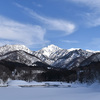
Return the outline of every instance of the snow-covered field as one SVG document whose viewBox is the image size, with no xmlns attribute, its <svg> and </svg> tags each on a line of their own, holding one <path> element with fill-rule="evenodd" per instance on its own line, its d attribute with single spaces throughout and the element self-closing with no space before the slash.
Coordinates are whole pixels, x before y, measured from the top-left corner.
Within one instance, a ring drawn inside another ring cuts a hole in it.
<svg viewBox="0 0 100 100">
<path fill-rule="evenodd" d="M 33 84 L 34 83 L 35 86 L 37 83 L 37 87 L 27 87 L 21 88 L 23 87 L 18 87 L 18 85 L 30 85 L 28 84 L 27 84 L 23 81 L 15 81 L 7 83 L 10 85 L 7 87 L 1 87 L 0 90 L 0 100 L 100 100 L 100 86 L 96 83 L 91 86 L 76 84 L 61 83 L 57 82 L 50 82 L 48 83 L 52 86 L 48 87 L 50 86 L 44 86 L 45 82 L 42 83 L 33 82 L 30 83 L 32 86 Z M 71 87 L 67 87 L 67 85 L 71 85 Z M 58 87 L 55 86 L 57 85 Z"/>
</svg>

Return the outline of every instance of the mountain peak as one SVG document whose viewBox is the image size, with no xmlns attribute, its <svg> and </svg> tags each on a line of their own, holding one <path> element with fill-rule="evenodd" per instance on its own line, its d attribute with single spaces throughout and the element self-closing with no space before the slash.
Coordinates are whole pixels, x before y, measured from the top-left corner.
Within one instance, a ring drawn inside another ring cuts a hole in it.
<svg viewBox="0 0 100 100">
<path fill-rule="evenodd" d="M 57 46 L 53 44 L 50 45 L 46 48 L 50 49 L 54 49 L 57 50 L 58 49 L 62 49 Z"/>
<path fill-rule="evenodd" d="M 1 47 L 0 48 L 0 54 L 4 54 L 8 52 L 20 50 L 27 52 L 32 54 L 32 51 L 28 49 L 25 45 L 5 45 Z"/>
<path fill-rule="evenodd" d="M 53 45 L 55 44 L 52 44 L 47 47 L 45 47 L 42 49 L 43 55 L 44 55 L 48 57 L 53 53 L 54 53 L 59 50 L 61 50 L 61 48 L 58 48 L 60 47 Z"/>
</svg>

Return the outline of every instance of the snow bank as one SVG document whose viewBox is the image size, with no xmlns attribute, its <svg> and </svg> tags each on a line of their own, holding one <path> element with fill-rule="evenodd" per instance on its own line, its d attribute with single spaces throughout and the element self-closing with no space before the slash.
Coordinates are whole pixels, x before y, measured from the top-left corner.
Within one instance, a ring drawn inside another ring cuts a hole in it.
<svg viewBox="0 0 100 100">
<path fill-rule="evenodd" d="M 20 80 L 12 80 L 7 83 L 9 86 L 16 86 L 23 85 L 27 85 L 28 83 L 28 82 Z"/>
<path fill-rule="evenodd" d="M 20 80 L 11 80 L 9 81 L 8 81 L 7 85 L 10 86 L 15 86 L 28 87 L 36 87 L 40 86 L 49 87 L 53 86 L 51 87 L 63 87 L 63 88 L 67 87 L 71 87 L 71 84 L 66 83 L 62 82 L 38 82 L 34 81 L 32 82 L 28 82 Z"/>
</svg>

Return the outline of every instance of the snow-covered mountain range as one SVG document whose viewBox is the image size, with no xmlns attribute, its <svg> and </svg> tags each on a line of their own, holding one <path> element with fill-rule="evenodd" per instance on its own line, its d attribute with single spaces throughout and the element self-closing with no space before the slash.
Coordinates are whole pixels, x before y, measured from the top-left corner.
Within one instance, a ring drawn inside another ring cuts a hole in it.
<svg viewBox="0 0 100 100">
<path fill-rule="evenodd" d="M 55 67 L 66 68 L 70 69 L 76 66 L 78 67 L 80 64 L 81 63 L 86 59 L 92 55 L 96 53 L 96 52 L 89 50 L 83 50 L 79 48 L 64 49 L 58 47 L 54 45 L 49 45 L 49 46 L 42 49 L 38 51 L 34 52 L 34 55 L 38 57 L 44 62 L 48 63 L 50 65 Z"/>
<path fill-rule="evenodd" d="M 36 63 L 39 62 L 43 63 L 39 58 L 34 55 L 33 56 L 33 51 L 32 51 L 25 46 L 23 45 L 6 45 L 1 47 L 0 48 L 0 60 L 4 60 L 9 61 L 16 62 L 28 65 L 29 66 L 37 66 Z"/>
<path fill-rule="evenodd" d="M 77 67 L 81 65 L 80 64 L 84 65 L 85 62 L 85 65 L 91 63 L 91 61 L 96 61 L 94 62 L 99 61 L 100 61 L 100 53 L 99 51 L 97 52 L 92 51 L 88 50 L 84 50 L 77 48 L 67 49 L 63 49 L 56 46 L 52 44 L 47 47 L 43 48 L 40 50 L 36 51 L 32 51 L 25 46 L 23 45 L 7 45 L 0 47 L 0 60 L 5 60 L 14 62 L 23 63 L 29 66 L 36 66 L 37 61 L 38 62 L 43 64 L 43 63 L 48 65 L 49 67 L 49 65 L 53 67 L 63 68 L 72 69 L 73 67 Z M 91 60 L 90 59 L 91 57 Z M 86 62 L 87 61 L 89 62 Z"/>
</svg>

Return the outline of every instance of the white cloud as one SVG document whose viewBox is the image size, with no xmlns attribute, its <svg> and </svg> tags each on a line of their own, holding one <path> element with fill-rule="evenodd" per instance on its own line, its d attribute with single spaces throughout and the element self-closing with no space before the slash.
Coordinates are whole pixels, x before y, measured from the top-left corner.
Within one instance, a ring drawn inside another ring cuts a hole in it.
<svg viewBox="0 0 100 100">
<path fill-rule="evenodd" d="M 100 0 L 70 0 L 71 2 L 80 3 L 79 6 L 80 4 L 84 4 L 84 5 L 89 7 L 90 9 L 90 11 L 86 12 L 83 16 L 86 20 L 87 25 L 91 27 L 93 27 L 100 26 Z"/>
<path fill-rule="evenodd" d="M 86 14 L 82 16 L 85 17 L 87 20 L 87 25 L 91 27 L 93 27 L 100 26 L 100 13 L 95 11 L 96 12 L 84 13 Z"/>
<path fill-rule="evenodd" d="M 78 5 L 83 4 L 89 7 L 90 9 L 91 10 L 87 12 L 82 16 L 85 18 L 86 22 L 87 25 L 91 27 L 93 27 L 100 26 L 100 0 L 70 0 L 71 2 L 80 3 L 80 4 Z"/>
<path fill-rule="evenodd" d="M 31 9 L 24 7 L 16 3 L 17 6 L 25 10 L 26 12 L 27 10 L 27 12 L 31 17 L 36 19 L 41 22 L 45 25 L 46 29 L 51 30 L 59 31 L 63 31 L 66 35 L 72 34 L 76 29 L 76 25 L 68 21 L 60 19 L 57 19 L 45 17 L 38 14 Z"/>
<path fill-rule="evenodd" d="M 78 41 L 74 40 L 62 40 L 62 42 L 71 43 L 80 43 Z"/>
<path fill-rule="evenodd" d="M 44 6 L 35 2 L 32 2 L 34 6 L 40 7 L 40 8 Z"/>
<path fill-rule="evenodd" d="M 23 24 L 12 20 L 4 17 L 2 16 L 0 16 L 0 45 L 8 43 L 6 44 L 17 44 L 15 43 L 19 44 L 23 44 L 29 46 L 27 47 L 32 46 L 34 46 L 44 44 L 48 41 L 46 41 L 44 40 L 44 36 L 46 32 L 46 30 L 42 28 L 43 27 L 37 25 Z"/>
<path fill-rule="evenodd" d="M 96 8 L 99 7 L 100 9 L 100 0 L 70 0 L 77 3 L 82 3 L 88 6 Z"/>
</svg>

